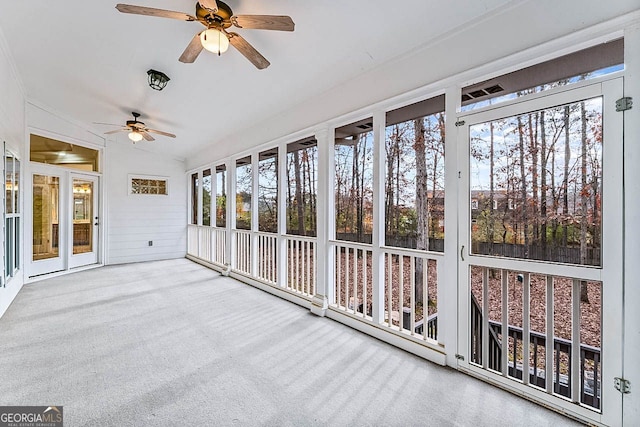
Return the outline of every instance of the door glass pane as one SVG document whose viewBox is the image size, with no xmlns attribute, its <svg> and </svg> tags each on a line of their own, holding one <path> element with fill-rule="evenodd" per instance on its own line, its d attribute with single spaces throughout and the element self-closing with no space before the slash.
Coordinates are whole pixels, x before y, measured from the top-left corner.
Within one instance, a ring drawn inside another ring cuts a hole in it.
<svg viewBox="0 0 640 427">
<path fill-rule="evenodd" d="M 192 194 L 191 201 L 191 224 L 198 224 L 198 173 L 193 173 L 191 176 L 191 196 Z"/>
<path fill-rule="evenodd" d="M 277 232 L 277 210 L 278 188 L 278 163 L 277 158 L 279 149 L 275 148 L 259 154 L 258 177 L 259 192 L 258 196 L 259 200 L 258 205 L 258 227 L 259 231 L 273 233 Z"/>
<path fill-rule="evenodd" d="M 13 157 L 8 152 L 5 158 L 5 176 L 6 208 L 5 213 L 8 214 L 14 213 L 14 194 L 16 194 L 14 191 L 13 159 Z"/>
<path fill-rule="evenodd" d="M 202 208 L 203 212 L 202 217 L 203 221 L 202 225 L 207 226 L 211 226 L 211 210 L 212 184 L 211 169 L 207 169 L 203 171 L 203 178 L 202 182 L 203 190 L 203 203 Z"/>
<path fill-rule="evenodd" d="M 385 241 L 388 246 L 443 252 L 444 248 L 444 197 L 445 97 L 442 95 L 435 98 L 429 99 L 388 112 L 386 119 L 385 158 Z"/>
<path fill-rule="evenodd" d="M 14 176 L 12 188 L 13 191 L 14 213 L 20 213 L 19 198 L 19 194 L 20 172 L 20 161 L 16 158 L 14 158 Z"/>
<path fill-rule="evenodd" d="M 216 167 L 216 203 L 215 207 L 216 215 L 216 227 L 226 227 L 226 165 L 220 165 Z"/>
<path fill-rule="evenodd" d="M 91 181 L 73 178 L 73 254 L 78 254 L 92 252 L 93 248 L 93 225 L 92 221 L 93 213 L 93 182 Z"/>
<path fill-rule="evenodd" d="M 371 244 L 372 240 L 373 220 L 373 129 L 372 118 L 364 120 L 335 129 L 335 149 L 334 153 L 335 167 L 334 183 L 335 189 L 336 239 Z"/>
<path fill-rule="evenodd" d="M 470 126 L 471 155 L 470 176 L 470 207 L 472 252 L 476 254 L 549 261 L 572 264 L 601 266 L 601 253 L 602 219 L 601 210 L 603 170 L 602 165 L 602 97 L 590 99 Z"/>
<path fill-rule="evenodd" d="M 252 173 L 251 156 L 236 160 L 236 229 L 251 230 L 251 209 L 252 187 Z"/>
<path fill-rule="evenodd" d="M 33 180 L 33 260 L 39 260 L 59 257 L 59 178 L 54 176 L 34 175 Z"/>
<path fill-rule="evenodd" d="M 318 154 L 317 141 L 311 137 L 287 144 L 287 180 L 286 184 L 287 204 L 287 234 L 306 236 L 316 236 L 317 220 L 317 200 Z"/>
</svg>

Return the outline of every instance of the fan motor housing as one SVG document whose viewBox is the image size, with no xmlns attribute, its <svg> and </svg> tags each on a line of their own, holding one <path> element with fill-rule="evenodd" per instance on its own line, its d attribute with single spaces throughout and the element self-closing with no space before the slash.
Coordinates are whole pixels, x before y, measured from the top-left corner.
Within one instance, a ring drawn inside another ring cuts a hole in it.
<svg viewBox="0 0 640 427">
<path fill-rule="evenodd" d="M 222 22 L 223 21 L 229 21 L 230 19 L 233 15 L 232 9 L 225 3 L 221 1 L 217 1 L 218 8 L 218 12 L 212 13 L 209 9 L 203 8 L 198 2 L 196 5 L 196 16 L 201 22 L 205 22 L 210 24 L 216 21 Z M 224 27 L 231 26 L 230 21 L 229 25 Z"/>
<path fill-rule="evenodd" d="M 136 128 L 143 127 L 144 125 L 144 123 L 136 120 L 128 120 L 125 124 L 129 127 Z"/>
</svg>

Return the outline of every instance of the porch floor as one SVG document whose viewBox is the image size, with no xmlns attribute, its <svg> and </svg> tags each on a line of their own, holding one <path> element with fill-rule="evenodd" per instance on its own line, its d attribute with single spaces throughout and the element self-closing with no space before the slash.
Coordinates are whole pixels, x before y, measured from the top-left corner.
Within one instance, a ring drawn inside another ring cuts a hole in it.
<svg viewBox="0 0 640 427">
<path fill-rule="evenodd" d="M 539 426 L 578 425 L 570 420 L 523 399 L 448 368 L 440 367 L 326 318 L 318 318 L 305 309 L 184 259 L 162 261 L 103 267 L 26 285 L 0 322 L 0 405 L 64 405 L 65 425 L 155 426 L 160 425 L 320 425 Z"/>
</svg>

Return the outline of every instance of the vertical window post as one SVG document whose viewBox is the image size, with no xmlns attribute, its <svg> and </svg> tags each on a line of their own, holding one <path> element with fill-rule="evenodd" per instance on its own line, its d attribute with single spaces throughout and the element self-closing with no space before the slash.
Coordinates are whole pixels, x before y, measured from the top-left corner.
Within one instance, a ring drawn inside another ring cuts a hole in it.
<svg viewBox="0 0 640 427">
<path fill-rule="evenodd" d="M 316 265 L 316 291 L 312 301 L 311 312 L 319 316 L 324 316 L 334 292 L 334 277 L 333 270 L 335 253 L 329 243 L 329 236 L 333 236 L 335 224 L 335 217 L 333 191 L 333 165 L 334 139 L 334 132 L 330 132 L 328 127 L 323 127 L 315 130 L 315 137 L 317 141 L 318 157 L 318 172 L 317 207 L 317 228 L 316 251 L 317 256 Z"/>
<path fill-rule="evenodd" d="M 278 236 L 277 245 L 277 280 L 279 286 L 285 288 L 287 285 L 287 240 L 286 236 L 287 212 L 287 190 L 286 186 L 287 180 L 287 143 L 281 143 L 278 147 L 278 169 L 277 173 L 278 177 L 278 190 L 277 198 L 278 202 L 277 209 L 277 232 Z"/>
<path fill-rule="evenodd" d="M 385 233 L 385 226 L 384 205 L 385 195 L 384 191 L 385 161 L 385 153 L 386 115 L 384 111 L 376 111 L 373 115 L 374 149 L 373 174 L 373 223 L 372 246 L 372 312 L 373 322 L 377 324 L 384 322 L 384 297 L 385 293 L 384 284 L 385 270 L 384 255 L 380 247 L 384 245 Z"/>
<path fill-rule="evenodd" d="M 259 243 L 258 239 L 259 225 L 259 210 L 258 206 L 259 198 L 259 155 L 256 153 L 251 156 L 251 169 L 252 179 L 251 183 L 252 187 L 251 192 L 252 193 L 251 200 L 251 256 L 251 274 L 254 278 L 258 276 L 258 255 Z"/>
</svg>

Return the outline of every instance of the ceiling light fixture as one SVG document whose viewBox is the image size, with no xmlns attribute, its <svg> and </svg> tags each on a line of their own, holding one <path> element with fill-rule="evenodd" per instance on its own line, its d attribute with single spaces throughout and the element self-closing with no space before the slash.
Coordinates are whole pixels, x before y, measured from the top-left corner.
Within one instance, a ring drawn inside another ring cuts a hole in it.
<svg viewBox="0 0 640 427">
<path fill-rule="evenodd" d="M 161 72 L 151 69 L 147 71 L 148 77 L 148 82 L 149 86 L 155 90 L 161 91 L 167 84 L 170 79 L 167 75 Z"/>
<path fill-rule="evenodd" d="M 143 135 L 140 133 L 136 131 L 133 131 L 128 134 L 129 139 L 135 143 L 140 141 L 143 139 Z"/>
<path fill-rule="evenodd" d="M 200 38 L 203 48 L 211 52 L 215 53 L 219 55 L 227 51 L 229 46 L 229 41 L 226 35 L 220 31 L 214 28 L 210 28 L 200 33 Z"/>
</svg>

